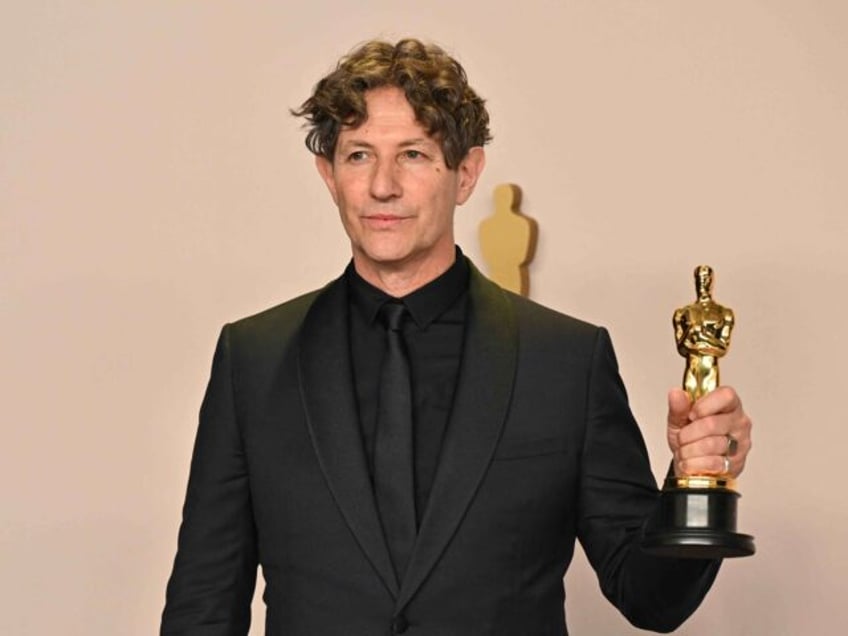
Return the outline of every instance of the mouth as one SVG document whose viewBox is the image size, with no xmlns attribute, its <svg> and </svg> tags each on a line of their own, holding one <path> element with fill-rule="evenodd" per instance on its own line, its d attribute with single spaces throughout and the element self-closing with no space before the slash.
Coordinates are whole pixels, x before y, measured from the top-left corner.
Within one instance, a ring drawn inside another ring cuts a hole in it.
<svg viewBox="0 0 848 636">
<path fill-rule="evenodd" d="M 377 230 L 390 230 L 402 226 L 405 221 L 409 221 L 412 217 L 388 213 L 377 213 L 365 215 L 361 217 L 363 224 Z"/>
<path fill-rule="evenodd" d="M 378 213 L 376 214 L 369 214 L 364 216 L 363 219 L 371 221 L 385 221 L 387 222 L 404 220 L 410 217 L 393 214 L 385 213 Z"/>
</svg>

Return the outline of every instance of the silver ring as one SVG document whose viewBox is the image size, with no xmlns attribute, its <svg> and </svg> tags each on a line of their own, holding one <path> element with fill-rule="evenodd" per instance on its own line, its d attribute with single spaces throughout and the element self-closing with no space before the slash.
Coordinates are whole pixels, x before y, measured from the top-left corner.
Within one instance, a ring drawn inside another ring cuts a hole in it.
<svg viewBox="0 0 848 636">
<path fill-rule="evenodd" d="M 728 456 L 723 456 L 724 463 L 724 467 L 723 474 L 729 474 L 730 472 L 730 460 Z"/>
<path fill-rule="evenodd" d="M 725 454 L 726 457 L 731 457 L 735 456 L 738 450 L 738 442 L 735 438 L 728 434 L 726 436 L 727 442 L 727 446 Z"/>
</svg>

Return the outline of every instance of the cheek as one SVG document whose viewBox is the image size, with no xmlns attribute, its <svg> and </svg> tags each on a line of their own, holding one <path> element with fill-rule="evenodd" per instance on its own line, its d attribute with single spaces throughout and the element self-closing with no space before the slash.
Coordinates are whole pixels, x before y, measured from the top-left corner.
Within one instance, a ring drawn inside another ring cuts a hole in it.
<svg viewBox="0 0 848 636">
<path fill-rule="evenodd" d="M 452 218 L 452 212 L 457 204 L 458 193 L 455 182 L 449 181 L 443 181 L 437 189 L 433 198 L 433 206 L 440 218 L 447 221 Z"/>
<path fill-rule="evenodd" d="M 336 203 L 343 216 L 352 215 L 357 205 L 358 198 L 357 198 L 355 190 L 348 186 L 337 188 Z"/>
</svg>

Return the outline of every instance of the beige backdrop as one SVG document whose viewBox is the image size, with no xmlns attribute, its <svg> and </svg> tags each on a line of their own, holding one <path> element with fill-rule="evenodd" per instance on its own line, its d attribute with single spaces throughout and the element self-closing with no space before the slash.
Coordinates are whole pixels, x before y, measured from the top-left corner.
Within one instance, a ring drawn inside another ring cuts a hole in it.
<svg viewBox="0 0 848 636">
<path fill-rule="evenodd" d="M 841 0 L 608 0 L 511 2 L 436 0 L 418 4 L 379 0 L 356 4 L 335 0 L 259 2 L 167 0 L 2 1 L 0 20 L 0 406 L 0 634 L 139 635 L 155 633 L 172 559 L 196 419 L 218 329 L 224 323 L 326 282 L 344 267 L 349 249 L 288 108 L 297 105 L 337 56 L 367 37 L 415 34 L 441 43 L 458 55 L 491 108 L 495 139 L 478 193 L 458 216 L 458 241 L 480 262 L 475 227 L 490 209 L 494 184 L 515 181 L 524 191 L 523 210 L 540 222 L 541 236 L 531 273 L 534 299 L 609 327 L 658 475 L 667 464 L 663 435 L 665 390 L 679 381 L 683 363 L 673 348 L 670 311 L 692 299 L 691 269 L 702 261 L 717 268 L 717 298 L 736 309 L 739 324 L 723 378 L 739 388 L 756 423 L 756 447 L 742 482 L 742 529 L 757 535 L 757 557 L 726 564 L 709 599 L 679 634 L 721 636 L 834 634 L 843 630 L 846 536 L 844 376 L 848 220 L 848 4 Z M 635 634 L 600 596 L 594 576 L 580 556 L 567 577 L 569 622 L 577 635 Z M 262 634 L 259 601 L 253 634 Z"/>
</svg>

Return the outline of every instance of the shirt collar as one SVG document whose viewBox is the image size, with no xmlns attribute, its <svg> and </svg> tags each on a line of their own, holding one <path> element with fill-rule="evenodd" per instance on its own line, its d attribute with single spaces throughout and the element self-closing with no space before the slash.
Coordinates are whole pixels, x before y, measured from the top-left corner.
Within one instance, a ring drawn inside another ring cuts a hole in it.
<svg viewBox="0 0 848 636">
<path fill-rule="evenodd" d="M 352 260 L 345 270 L 345 277 L 348 283 L 352 305 L 361 312 L 368 324 L 372 324 L 383 304 L 390 301 L 401 301 L 407 308 L 410 315 L 419 328 L 426 328 L 454 304 L 457 299 L 468 289 L 469 265 L 460 248 L 456 246 L 456 256 L 454 262 L 448 270 L 432 281 L 401 298 L 393 298 L 364 279 L 356 272 Z"/>
</svg>

